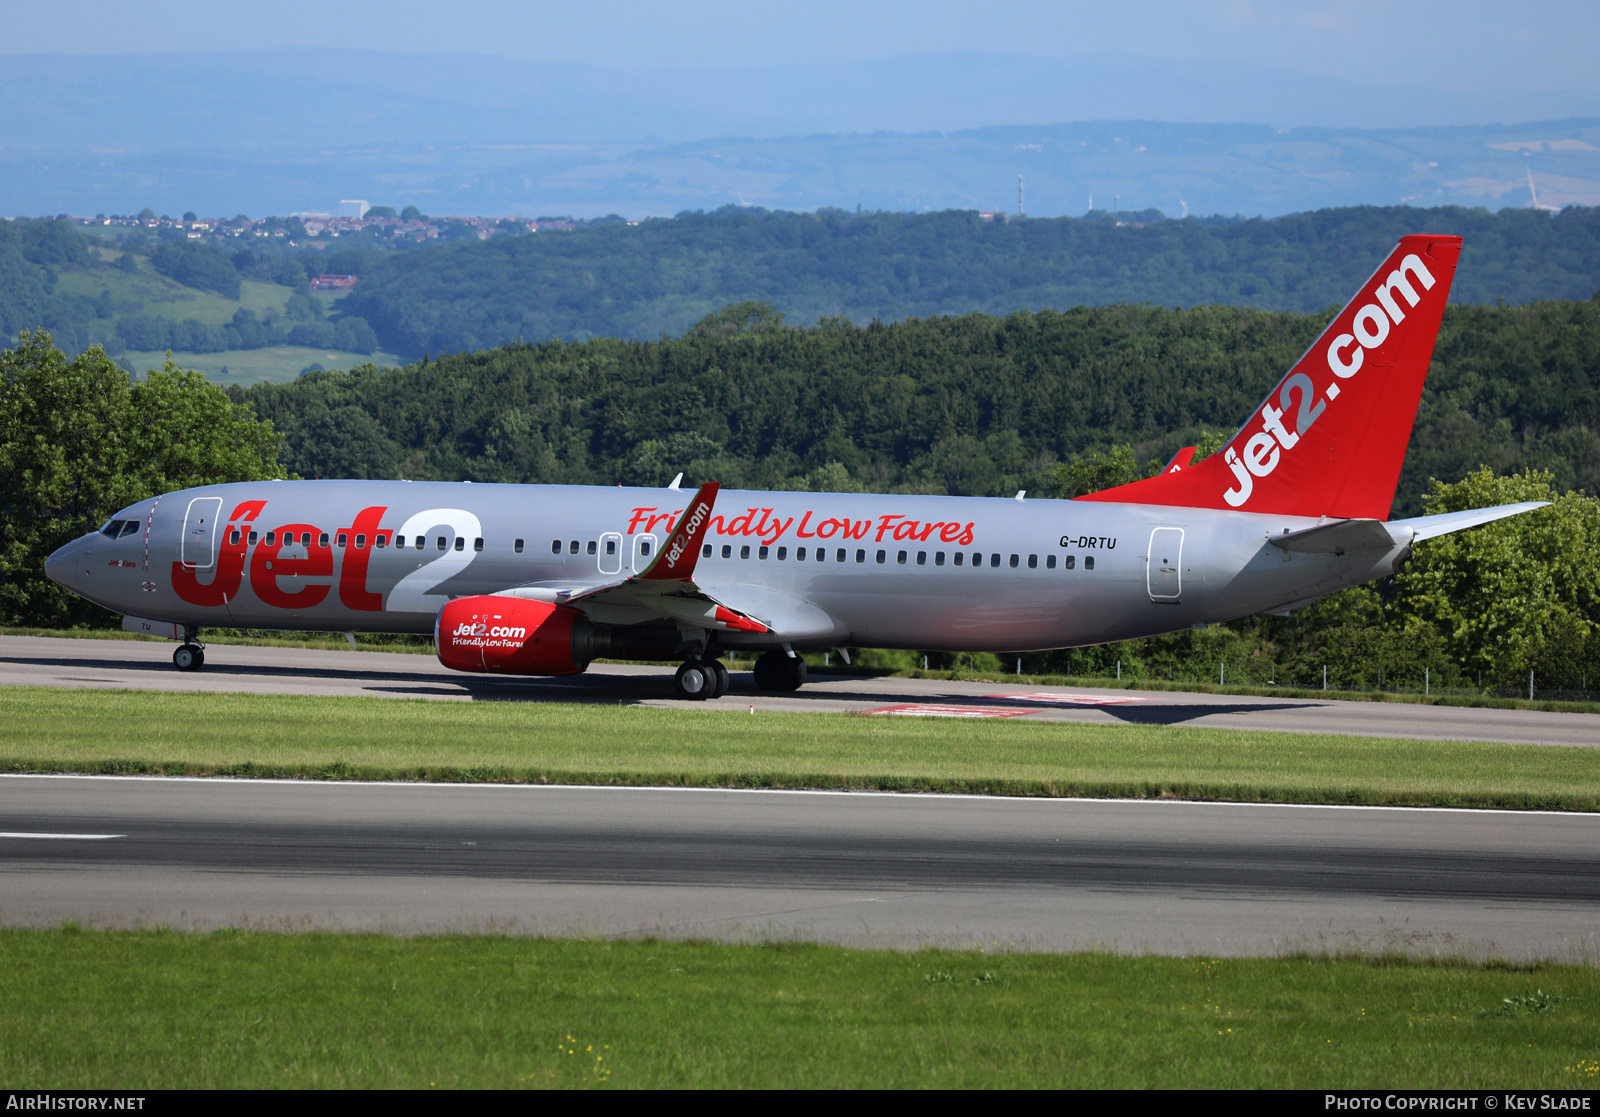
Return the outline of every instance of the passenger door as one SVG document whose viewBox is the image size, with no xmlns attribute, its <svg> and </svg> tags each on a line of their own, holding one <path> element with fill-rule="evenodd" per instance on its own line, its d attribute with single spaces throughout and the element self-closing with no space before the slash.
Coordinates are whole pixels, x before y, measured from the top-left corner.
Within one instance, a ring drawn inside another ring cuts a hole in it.
<svg viewBox="0 0 1600 1117">
<path fill-rule="evenodd" d="M 180 560 L 184 566 L 197 570 L 210 569 L 215 563 L 217 533 L 220 529 L 218 523 L 222 499 L 215 496 L 191 499 L 186 515 L 183 535 L 180 546 Z"/>
<path fill-rule="evenodd" d="M 1150 598 L 1153 602 L 1177 603 L 1181 595 L 1181 560 L 1184 537 L 1184 529 L 1164 527 L 1152 530 L 1147 559 L 1147 587 Z"/>
</svg>

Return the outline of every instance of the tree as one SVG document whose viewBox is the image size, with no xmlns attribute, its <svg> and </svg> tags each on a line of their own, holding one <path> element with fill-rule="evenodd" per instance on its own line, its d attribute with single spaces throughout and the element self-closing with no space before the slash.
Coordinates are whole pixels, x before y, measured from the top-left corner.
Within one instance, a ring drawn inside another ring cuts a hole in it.
<svg viewBox="0 0 1600 1117">
<path fill-rule="evenodd" d="M 181 370 L 169 359 L 164 368 L 137 386 L 97 345 L 69 361 L 44 331 L 23 332 L 15 348 L 0 350 L 0 623 L 66 625 L 105 622 L 108 614 L 45 578 L 42 562 L 54 549 L 92 530 L 116 510 L 157 493 L 204 484 L 284 476 L 277 460 L 278 438 L 270 423 L 258 421 L 249 407 L 237 405 L 197 373 Z"/>
<path fill-rule="evenodd" d="M 365 216 L 369 218 L 395 218 L 397 214 L 393 206 L 380 205 L 370 207 L 366 212 Z"/>
<path fill-rule="evenodd" d="M 426 221 L 427 217 L 414 205 L 407 205 L 400 213 L 401 220 L 408 221 Z"/>
<path fill-rule="evenodd" d="M 1071 462 L 1065 462 L 1056 466 L 1053 485 L 1058 496 L 1070 498 L 1101 491 L 1148 478 L 1160 471 L 1164 463 L 1158 460 L 1151 460 L 1141 469 L 1137 464 L 1132 446 L 1125 444 L 1112 447 L 1109 451 L 1092 451 Z"/>
<path fill-rule="evenodd" d="M 1556 493 L 1550 472 L 1532 471 L 1501 477 L 1485 466 L 1453 485 L 1435 481 L 1424 502 L 1428 514 L 1533 500 L 1552 501 L 1550 507 L 1419 544 L 1409 565 L 1393 580 L 1397 611 L 1405 624 L 1432 624 L 1442 635 L 1451 657 L 1470 678 L 1483 671 L 1485 683 L 1522 687 L 1530 669 L 1549 686 L 1572 687 L 1600 676 L 1600 500 L 1578 492 Z"/>
<path fill-rule="evenodd" d="M 194 211 L 186 211 L 182 216 L 182 221 L 189 223 L 195 222 L 199 219 Z"/>
</svg>

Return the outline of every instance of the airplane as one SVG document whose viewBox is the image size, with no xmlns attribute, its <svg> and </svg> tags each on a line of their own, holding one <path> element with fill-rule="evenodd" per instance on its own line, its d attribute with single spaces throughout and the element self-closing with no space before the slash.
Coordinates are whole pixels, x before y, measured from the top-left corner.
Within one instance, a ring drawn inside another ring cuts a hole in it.
<svg viewBox="0 0 1600 1117">
<path fill-rule="evenodd" d="M 727 652 L 757 652 L 753 680 L 760 690 L 793 691 L 807 680 L 802 651 L 858 645 L 949 651 L 1031 651 L 1100 644 L 1269 613 L 1285 614 L 1331 592 L 1395 574 L 1420 541 L 1542 507 L 1536 502 L 1387 521 L 1462 241 L 1456 236 L 1407 235 L 1220 451 L 1196 463 L 1187 447 L 1157 476 L 1071 500 L 735 491 L 709 481 L 690 494 L 675 480 L 667 489 L 349 480 L 243 482 L 193 488 L 136 502 L 47 558 L 48 576 L 89 600 L 125 615 L 124 627 L 181 641 L 172 658 L 180 671 L 203 667 L 205 627 L 332 631 L 431 634 L 439 661 L 454 670 L 516 676 L 571 676 L 600 656 L 680 660 L 674 687 L 682 699 L 716 699 L 728 690 Z"/>
</svg>

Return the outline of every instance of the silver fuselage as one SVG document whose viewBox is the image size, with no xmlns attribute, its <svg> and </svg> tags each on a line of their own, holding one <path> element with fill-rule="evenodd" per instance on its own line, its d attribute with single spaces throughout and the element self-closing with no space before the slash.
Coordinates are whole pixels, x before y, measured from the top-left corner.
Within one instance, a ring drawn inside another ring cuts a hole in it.
<svg viewBox="0 0 1600 1117">
<path fill-rule="evenodd" d="M 1410 550 L 1412 531 L 1401 524 L 1386 525 L 1393 542 L 1343 555 L 1295 553 L 1270 545 L 1269 538 L 1318 523 L 1306 518 L 1171 507 L 1064 501 L 723 490 L 693 579 L 706 592 L 768 622 L 772 633 L 718 633 L 723 647 L 856 645 L 970 651 L 1027 651 L 1087 645 L 1151 635 L 1277 609 L 1392 573 Z M 429 633 L 447 600 L 470 595 L 577 590 L 643 570 L 692 494 L 668 489 L 351 481 L 244 482 L 175 492 L 132 505 L 115 517 L 138 526 L 115 540 L 95 533 L 59 549 L 46 564 L 50 577 L 109 610 L 194 627 Z M 639 619 L 596 606 L 591 621 L 624 627 Z"/>
</svg>

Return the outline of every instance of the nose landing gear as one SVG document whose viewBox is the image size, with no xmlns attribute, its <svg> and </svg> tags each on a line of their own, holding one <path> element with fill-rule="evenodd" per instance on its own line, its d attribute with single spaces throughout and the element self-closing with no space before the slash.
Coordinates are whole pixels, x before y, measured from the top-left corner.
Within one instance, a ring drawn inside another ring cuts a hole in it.
<svg viewBox="0 0 1600 1117">
<path fill-rule="evenodd" d="M 173 661 L 176 668 L 181 671 L 195 671 L 203 667 L 205 659 L 204 647 L 198 639 L 199 631 L 196 627 L 186 626 L 184 630 L 185 642 L 173 653 Z"/>
</svg>

